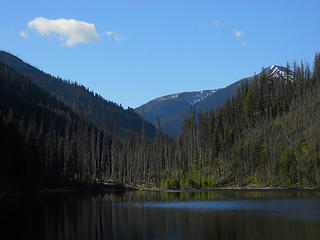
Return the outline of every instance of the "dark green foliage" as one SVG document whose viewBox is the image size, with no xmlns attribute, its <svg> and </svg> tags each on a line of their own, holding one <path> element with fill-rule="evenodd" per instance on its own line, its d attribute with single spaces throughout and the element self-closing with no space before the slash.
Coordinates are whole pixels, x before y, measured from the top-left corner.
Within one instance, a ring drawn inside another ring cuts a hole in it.
<svg viewBox="0 0 320 240">
<path fill-rule="evenodd" d="M 85 129 L 88 131 L 91 129 L 97 131 L 95 127 L 82 122 L 71 110 L 53 97 L 38 87 L 25 77 L 17 73 L 6 65 L 0 62 L 0 151 L 1 155 L 0 168 L 0 188 L 6 190 L 11 190 L 18 187 L 26 190 L 43 186 L 48 186 L 67 183 L 73 180 L 70 174 L 78 170 L 83 173 L 84 166 L 80 164 L 76 154 L 86 149 L 75 149 L 72 141 Z"/>
<path fill-rule="evenodd" d="M 169 189 L 179 189 L 181 188 L 180 184 L 179 179 L 178 179 L 174 177 L 170 178 L 167 178 L 164 183 L 164 188 Z"/>
</svg>

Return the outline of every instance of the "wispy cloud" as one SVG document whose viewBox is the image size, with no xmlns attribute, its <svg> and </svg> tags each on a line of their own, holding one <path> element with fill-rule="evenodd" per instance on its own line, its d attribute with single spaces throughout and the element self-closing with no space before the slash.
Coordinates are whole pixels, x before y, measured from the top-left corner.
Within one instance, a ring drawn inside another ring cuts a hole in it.
<svg viewBox="0 0 320 240">
<path fill-rule="evenodd" d="M 74 19 L 66 19 L 62 18 L 56 19 L 49 19 L 42 17 L 38 17 L 27 23 L 28 30 L 34 30 L 41 36 L 53 37 L 62 42 L 62 46 L 71 47 L 80 43 L 87 43 L 99 40 L 99 36 L 96 31 L 94 24 L 76 20 Z M 22 37 L 26 38 L 28 35 L 26 31 L 21 31 L 20 34 Z"/>
<path fill-rule="evenodd" d="M 214 19 L 213 21 L 209 22 L 204 22 L 200 23 L 200 26 L 205 27 L 218 27 L 222 29 L 223 26 L 223 29 L 227 30 L 228 34 L 230 34 L 229 36 L 233 36 L 229 33 L 231 33 L 232 29 L 232 26 L 228 26 L 229 24 L 222 23 L 219 19 Z M 236 29 L 235 30 L 234 28 L 233 33 L 236 38 L 241 38 L 242 40 L 244 35 L 245 35 L 244 31 Z M 245 46 L 248 44 L 244 41 L 242 41 L 242 45 Z M 220 33 L 222 33 L 221 31 Z"/>
<path fill-rule="evenodd" d="M 239 38 L 243 36 L 244 34 L 244 32 L 239 30 L 234 30 L 233 32 L 236 37 Z"/>
<path fill-rule="evenodd" d="M 119 35 L 117 32 L 113 31 L 105 31 L 105 34 L 109 37 L 110 37 L 114 40 L 118 42 L 125 41 L 123 40 L 128 40 L 128 37 L 124 37 Z"/>
<path fill-rule="evenodd" d="M 222 26 L 221 22 L 220 21 L 216 19 L 216 20 L 213 21 L 213 24 L 216 26 Z"/>
<path fill-rule="evenodd" d="M 210 26 L 214 26 L 221 27 L 226 25 L 222 24 L 220 20 L 216 19 L 211 22 L 204 22 L 200 23 L 200 26 L 208 27 Z"/>
<path fill-rule="evenodd" d="M 28 33 L 25 31 L 20 31 L 20 36 L 24 38 L 27 38 L 28 37 Z"/>
</svg>

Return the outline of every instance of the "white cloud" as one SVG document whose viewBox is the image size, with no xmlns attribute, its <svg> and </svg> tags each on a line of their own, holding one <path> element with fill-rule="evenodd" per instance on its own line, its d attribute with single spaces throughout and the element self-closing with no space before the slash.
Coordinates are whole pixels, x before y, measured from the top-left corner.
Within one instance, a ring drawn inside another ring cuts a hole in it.
<svg viewBox="0 0 320 240">
<path fill-rule="evenodd" d="M 113 31 L 106 31 L 105 34 L 110 37 L 112 37 L 115 41 L 120 42 L 124 40 L 128 40 L 128 39 L 127 37 L 123 37 L 118 34 L 117 32 Z"/>
<path fill-rule="evenodd" d="M 86 43 L 95 41 L 99 40 L 99 36 L 96 31 L 94 24 L 76 20 L 74 19 L 66 19 L 62 18 L 56 19 L 49 19 L 42 17 L 38 17 L 31 21 L 27 24 L 28 28 L 34 30 L 42 36 L 52 37 L 56 38 L 64 44 L 61 45 L 71 47 L 77 44 L 82 43 Z M 23 37 L 27 36 L 25 31 L 21 31 L 20 34 Z"/>
<path fill-rule="evenodd" d="M 25 31 L 20 31 L 20 36 L 24 38 L 27 38 L 28 36 L 27 32 Z"/>
<path fill-rule="evenodd" d="M 244 34 L 244 32 L 238 30 L 234 30 L 234 35 L 238 38 L 242 37 Z"/>
</svg>

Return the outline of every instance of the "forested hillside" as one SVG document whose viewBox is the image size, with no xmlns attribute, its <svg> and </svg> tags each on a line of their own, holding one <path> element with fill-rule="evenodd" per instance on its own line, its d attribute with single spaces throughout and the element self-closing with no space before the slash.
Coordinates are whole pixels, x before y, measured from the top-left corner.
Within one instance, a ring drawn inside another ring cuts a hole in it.
<svg viewBox="0 0 320 240">
<path fill-rule="evenodd" d="M 265 70 L 249 84 L 245 81 L 232 99 L 225 102 L 222 107 L 213 112 L 195 114 L 185 119 L 182 133 L 176 143 L 177 148 L 176 155 L 176 163 L 171 180 L 166 181 L 167 186 L 174 187 L 237 185 L 276 186 L 319 186 L 320 182 L 320 57 L 318 53 L 315 58 L 313 71 L 302 63 L 298 67 L 295 63 L 292 70 L 288 65 L 285 76 L 269 76 Z"/>
<path fill-rule="evenodd" d="M 78 183 L 88 183 L 106 181 L 162 186 L 168 188 L 183 188 L 228 186 L 311 187 L 320 186 L 320 55 L 316 54 L 312 70 L 306 64 L 287 66 L 285 75 L 273 76 L 263 70 L 259 76 L 255 76 L 250 83 L 245 81 L 232 98 L 214 111 L 198 113 L 194 112 L 184 120 L 182 132 L 175 141 L 162 133 L 160 121 L 157 122 L 157 131 L 154 140 L 146 136 L 146 124 L 142 120 L 141 133 L 137 134 L 133 127 L 129 127 L 127 138 L 122 138 L 118 129 L 114 128 L 112 134 L 108 133 L 110 121 L 106 117 L 104 131 L 100 130 L 76 115 L 67 107 L 5 64 L 0 64 L 0 144 L 1 150 L 0 172 L 1 190 L 18 186 L 40 187 L 47 186 L 62 186 Z"/>
<path fill-rule="evenodd" d="M 129 132 L 129 128 L 133 127 L 134 131 L 140 134 L 142 130 L 141 128 L 143 120 L 141 117 L 130 108 L 126 110 L 121 107 L 121 105 L 106 100 L 99 95 L 85 87 L 75 82 L 66 81 L 43 72 L 32 66 L 24 62 L 20 59 L 4 51 L 0 51 L 0 61 L 4 62 L 14 69 L 28 78 L 41 88 L 62 102 L 85 120 L 94 124 L 100 129 L 104 129 L 104 123 L 107 117 L 110 124 L 109 132 L 112 133 L 114 128 L 117 128 L 121 135 L 126 136 Z M 154 127 L 151 123 L 147 122 L 145 123 L 147 136 L 154 137 L 156 131 Z"/>
<path fill-rule="evenodd" d="M 27 190 L 46 187 L 63 186 L 82 183 L 89 183 L 112 179 L 123 182 L 123 170 L 134 164 L 126 161 L 127 148 L 135 135 L 133 126 L 129 127 L 129 138 L 123 139 L 116 122 L 112 135 L 109 131 L 110 122 L 107 117 L 103 131 L 80 118 L 61 102 L 34 84 L 31 80 L 16 72 L 5 64 L 0 62 L 0 151 L 1 155 L 0 164 L 0 191 Z M 147 140 L 145 128 L 145 120 L 141 123 L 143 131 L 143 139 Z"/>
</svg>

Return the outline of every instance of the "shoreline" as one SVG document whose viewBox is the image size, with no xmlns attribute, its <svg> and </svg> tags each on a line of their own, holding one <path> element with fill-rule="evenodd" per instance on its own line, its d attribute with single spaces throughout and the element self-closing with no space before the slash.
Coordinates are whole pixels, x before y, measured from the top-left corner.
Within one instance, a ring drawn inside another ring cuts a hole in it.
<svg viewBox="0 0 320 240">
<path fill-rule="evenodd" d="M 141 191 L 192 191 L 206 191 L 233 190 L 254 191 L 275 191 L 279 190 L 280 191 L 299 190 L 320 191 L 320 187 L 272 187 L 268 187 L 248 186 L 241 187 L 239 186 L 225 186 L 209 188 L 195 188 L 175 189 L 169 189 L 154 187 L 149 187 L 151 188 L 141 186 L 137 186 L 136 190 Z"/>
<path fill-rule="evenodd" d="M 20 191 L 12 192 L 0 192 L 0 198 L 5 197 L 11 197 L 29 195 L 35 195 L 58 194 L 84 194 L 107 193 L 116 192 L 139 191 L 144 191 L 167 192 L 186 192 L 217 191 L 320 191 L 320 187 L 258 187 L 248 186 L 244 187 L 234 186 L 227 186 L 211 188 L 201 188 L 179 189 L 168 189 L 153 187 L 134 186 L 123 184 L 115 183 L 113 184 L 108 184 L 98 185 L 94 184 L 92 185 L 82 185 L 63 187 L 38 189 L 38 190 L 27 192 Z"/>
</svg>

